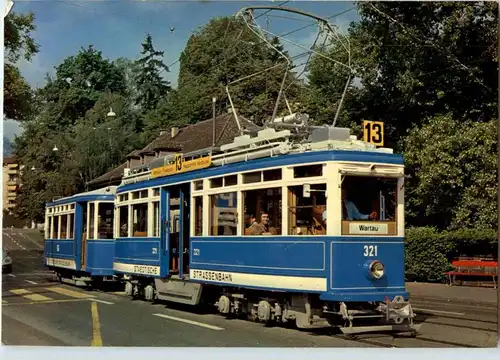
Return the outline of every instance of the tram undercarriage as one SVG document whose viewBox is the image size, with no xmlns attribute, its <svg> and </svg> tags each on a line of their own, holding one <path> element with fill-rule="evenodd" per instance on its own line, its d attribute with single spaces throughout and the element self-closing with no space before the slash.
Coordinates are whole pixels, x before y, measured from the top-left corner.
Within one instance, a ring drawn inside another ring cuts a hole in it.
<svg viewBox="0 0 500 360">
<path fill-rule="evenodd" d="M 392 301 L 388 299 L 384 302 L 359 303 L 351 302 L 327 302 L 320 300 L 317 295 L 305 294 L 292 294 L 280 292 L 270 292 L 249 290 L 240 288 L 227 288 L 203 285 L 178 279 L 157 279 L 138 277 L 125 277 L 125 294 L 134 299 L 143 299 L 150 302 L 162 300 L 196 306 L 202 303 L 209 304 L 215 307 L 220 314 L 226 317 L 237 317 L 263 323 L 268 326 L 283 324 L 294 324 L 300 329 L 336 328 L 349 338 L 357 334 L 375 332 L 388 332 L 409 333 L 414 337 L 417 333 L 421 325 L 413 323 L 414 314 L 411 305 L 400 296 L 396 296 Z"/>
</svg>

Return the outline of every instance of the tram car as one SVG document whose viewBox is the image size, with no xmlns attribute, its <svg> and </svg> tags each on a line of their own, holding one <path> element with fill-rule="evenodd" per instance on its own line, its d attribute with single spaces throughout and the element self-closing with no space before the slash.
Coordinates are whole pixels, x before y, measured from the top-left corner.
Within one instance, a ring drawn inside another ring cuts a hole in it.
<svg viewBox="0 0 500 360">
<path fill-rule="evenodd" d="M 241 135 L 229 144 L 192 153 L 168 155 L 152 162 L 148 168 L 131 169 L 116 191 L 116 220 L 113 270 L 125 283 L 126 295 L 151 301 L 157 299 L 193 305 L 203 302 L 215 305 L 220 313 L 227 316 L 241 315 L 266 323 L 295 322 L 299 328 L 338 327 L 346 334 L 379 331 L 417 332 L 419 326 L 413 323 L 414 315 L 405 290 L 404 233 L 404 159 L 387 148 L 380 148 L 351 136 L 349 129 L 332 127 L 298 127 L 296 114 L 277 120 L 256 134 Z M 294 126 L 285 127 L 289 118 L 295 118 Z"/>
<path fill-rule="evenodd" d="M 58 199 L 46 204 L 44 254 L 45 265 L 57 275 L 60 281 L 80 286 L 90 286 L 97 283 L 114 280 L 113 260 L 114 250 L 114 209 L 116 186 L 88 192 L 76 194 L 72 196 Z"/>
</svg>

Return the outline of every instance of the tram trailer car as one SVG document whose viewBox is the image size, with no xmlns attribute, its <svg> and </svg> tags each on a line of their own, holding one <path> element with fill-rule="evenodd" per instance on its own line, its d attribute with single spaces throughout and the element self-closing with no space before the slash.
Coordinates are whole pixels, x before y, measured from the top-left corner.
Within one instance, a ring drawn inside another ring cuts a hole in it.
<svg viewBox="0 0 500 360">
<path fill-rule="evenodd" d="M 297 144 L 290 140 L 291 131 L 261 130 L 257 137 L 239 136 L 230 144 L 200 152 L 166 157 L 153 162 L 150 170 L 130 174 L 117 189 L 117 219 L 114 268 L 126 283 L 126 295 L 152 301 L 158 299 L 193 305 L 203 302 L 213 303 L 225 316 L 241 314 L 266 323 L 295 321 L 299 328 L 337 326 L 346 334 L 379 331 L 417 332 L 419 326 L 413 323 L 414 315 L 405 290 L 404 239 L 404 169 L 402 156 L 393 154 L 391 149 L 377 148 L 350 135 L 348 129 L 320 128 L 313 131 L 310 141 Z M 253 217 L 263 224 L 251 226 Z"/>
<path fill-rule="evenodd" d="M 114 209 L 116 186 L 77 194 L 72 196 L 58 199 L 46 204 L 45 225 L 44 258 L 46 267 L 56 273 L 60 281 L 67 282 L 75 285 L 86 286 L 104 281 L 114 281 L 113 263 L 114 249 Z"/>
</svg>

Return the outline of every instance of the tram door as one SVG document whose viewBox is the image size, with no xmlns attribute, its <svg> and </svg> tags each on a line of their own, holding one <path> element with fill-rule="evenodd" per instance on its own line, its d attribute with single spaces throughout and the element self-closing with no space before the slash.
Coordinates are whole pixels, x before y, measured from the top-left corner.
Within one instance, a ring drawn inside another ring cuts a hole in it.
<svg viewBox="0 0 500 360">
<path fill-rule="evenodd" d="M 85 270 L 86 264 L 86 260 L 88 232 L 87 225 L 88 227 L 88 210 L 87 203 L 82 203 L 84 204 L 81 204 L 82 213 L 81 232 L 81 268 Z"/>
<path fill-rule="evenodd" d="M 190 244 L 190 200 L 190 183 L 181 186 L 180 192 L 181 206 L 180 212 L 181 224 L 181 235 L 180 233 L 181 240 L 182 256 L 181 263 L 182 275 L 189 274 L 189 266 Z"/>
<path fill-rule="evenodd" d="M 179 256 L 180 250 L 179 244 L 180 240 L 180 193 L 178 188 L 169 188 L 169 197 L 167 211 L 167 233 L 168 251 L 170 255 L 169 260 L 169 274 L 178 274 L 180 269 L 180 260 Z"/>
</svg>

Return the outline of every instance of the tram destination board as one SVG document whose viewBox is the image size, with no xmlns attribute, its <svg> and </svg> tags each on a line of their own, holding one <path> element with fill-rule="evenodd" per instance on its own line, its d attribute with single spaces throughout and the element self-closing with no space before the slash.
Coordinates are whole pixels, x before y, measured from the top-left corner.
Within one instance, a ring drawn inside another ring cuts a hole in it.
<svg viewBox="0 0 500 360">
<path fill-rule="evenodd" d="M 173 164 L 166 165 L 152 170 L 152 177 L 154 178 L 167 176 L 185 172 L 187 172 L 207 168 L 211 165 L 211 156 L 190 160 L 184 160 L 181 154 L 175 156 L 175 160 Z"/>
<path fill-rule="evenodd" d="M 364 141 L 372 144 L 376 146 L 384 146 L 384 123 L 376 121 L 369 121 L 365 120 L 363 123 L 363 137 Z"/>
</svg>

